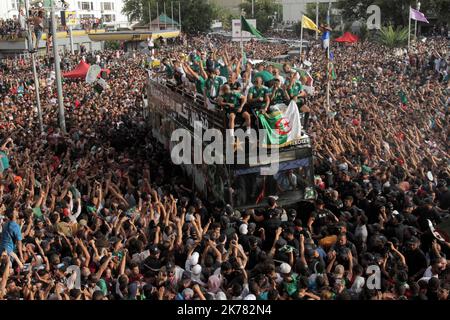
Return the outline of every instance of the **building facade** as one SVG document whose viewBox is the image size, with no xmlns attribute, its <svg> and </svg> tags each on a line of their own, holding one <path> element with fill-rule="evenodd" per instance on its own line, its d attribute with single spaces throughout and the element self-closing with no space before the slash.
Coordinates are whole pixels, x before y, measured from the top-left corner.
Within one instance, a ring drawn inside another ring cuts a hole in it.
<svg viewBox="0 0 450 320">
<path fill-rule="evenodd" d="M 128 25 L 128 20 L 126 16 L 122 14 L 123 5 L 123 0 L 65 0 L 69 5 L 67 11 L 76 11 L 76 19 L 91 18 L 101 18 L 104 23 L 110 25 L 116 25 L 121 26 Z M 3 19 L 14 18 L 18 16 L 18 10 L 20 6 L 20 0 L 0 0 L 0 18 Z M 59 15 L 58 10 L 56 15 Z"/>
<path fill-rule="evenodd" d="M 324 3 L 335 2 L 338 0 L 280 0 L 282 4 L 283 10 L 283 22 L 290 24 L 297 23 L 301 18 L 302 14 L 306 14 L 306 5 L 310 3 L 314 4 L 317 3 Z M 309 17 L 312 18 L 314 17 Z"/>
</svg>

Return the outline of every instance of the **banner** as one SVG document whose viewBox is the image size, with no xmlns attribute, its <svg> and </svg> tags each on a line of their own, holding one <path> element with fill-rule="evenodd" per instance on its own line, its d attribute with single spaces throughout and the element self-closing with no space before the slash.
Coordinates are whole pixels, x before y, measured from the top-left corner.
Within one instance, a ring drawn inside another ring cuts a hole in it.
<svg viewBox="0 0 450 320">
<path fill-rule="evenodd" d="M 100 66 L 96 65 L 91 65 L 86 75 L 85 81 L 88 83 L 92 84 L 93 83 L 97 80 L 97 78 L 101 71 L 102 70 Z"/>
<path fill-rule="evenodd" d="M 239 19 L 233 19 L 232 22 L 232 41 L 240 41 L 241 39 L 241 20 Z M 256 36 L 255 36 L 248 32 L 243 29 L 242 30 L 242 40 L 244 41 L 248 41 L 252 39 L 256 39 Z M 250 19 L 246 20 L 248 23 L 256 28 L 256 20 L 254 19 Z"/>
<path fill-rule="evenodd" d="M 290 145 L 296 140 L 301 139 L 301 124 L 300 115 L 296 101 L 291 101 L 289 105 L 279 104 L 270 107 L 270 114 L 258 114 L 259 119 L 263 128 L 267 131 L 267 135 L 262 143 L 263 147 L 270 148 L 278 148 Z"/>
</svg>

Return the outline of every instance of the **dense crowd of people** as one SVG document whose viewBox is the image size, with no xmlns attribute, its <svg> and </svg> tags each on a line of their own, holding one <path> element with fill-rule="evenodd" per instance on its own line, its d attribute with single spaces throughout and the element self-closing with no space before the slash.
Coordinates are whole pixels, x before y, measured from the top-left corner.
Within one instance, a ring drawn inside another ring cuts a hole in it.
<svg viewBox="0 0 450 320">
<path fill-rule="evenodd" d="M 18 19 L 0 19 L 0 40 L 14 40 L 20 37 L 21 35 L 21 31 L 20 24 Z"/>
<path fill-rule="evenodd" d="M 296 99 L 302 112 L 310 114 L 307 130 L 314 143 L 317 198 L 309 211 L 283 207 L 274 196 L 268 198 L 268 207 L 238 211 L 222 201 L 208 203 L 187 186 L 191 185 L 179 167 L 171 165 L 169 153 L 153 138 L 143 113 L 147 73 L 150 63 L 145 54 L 106 50 L 84 58 L 111 70 L 106 89 L 98 90 L 83 80 L 64 80 L 63 88 L 68 133 L 62 133 L 57 124 L 57 99 L 51 60 L 43 57 L 38 64 L 45 133 L 39 133 L 30 61 L 6 59 L 0 72 L 1 180 L 0 190 L 1 260 L 0 299 L 55 300 L 150 299 L 169 300 L 325 300 L 373 299 L 386 300 L 448 300 L 450 242 L 432 231 L 449 216 L 448 110 L 449 94 L 447 41 L 438 38 L 419 44 L 409 53 L 397 52 L 367 42 L 332 48 L 337 78 L 331 81 L 331 107 L 326 109 L 327 61 L 319 43 L 312 46 L 302 57 L 289 61 L 280 69 L 264 64 L 254 66 L 243 61 L 248 58 L 265 60 L 285 52 L 286 47 L 254 42 L 246 44 L 243 56 L 238 46 L 214 38 L 196 37 L 174 45 L 157 47 L 154 58 L 161 60 L 163 74 L 189 90 L 195 90 L 228 111 L 244 112 L 256 107 L 267 113 L 273 101 L 287 102 Z M 314 92 L 304 92 L 305 79 L 292 68 L 309 66 L 314 82 Z M 72 68 L 83 57 L 66 55 L 62 62 L 64 70 Z"/>
</svg>

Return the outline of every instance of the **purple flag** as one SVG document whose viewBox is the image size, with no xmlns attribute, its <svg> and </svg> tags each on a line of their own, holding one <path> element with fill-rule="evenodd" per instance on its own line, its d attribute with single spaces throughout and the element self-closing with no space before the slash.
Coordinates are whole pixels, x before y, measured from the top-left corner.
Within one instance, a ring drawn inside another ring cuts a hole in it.
<svg viewBox="0 0 450 320">
<path fill-rule="evenodd" d="M 429 21 L 428 21 L 423 13 L 410 7 L 410 19 L 411 19 L 427 23 L 429 23 Z"/>
</svg>

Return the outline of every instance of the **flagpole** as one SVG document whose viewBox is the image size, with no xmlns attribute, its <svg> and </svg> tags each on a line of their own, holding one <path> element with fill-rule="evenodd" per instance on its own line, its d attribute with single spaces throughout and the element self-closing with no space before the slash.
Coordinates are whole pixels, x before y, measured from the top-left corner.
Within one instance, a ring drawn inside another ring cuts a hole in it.
<svg viewBox="0 0 450 320">
<path fill-rule="evenodd" d="M 242 58 L 243 60 L 244 52 L 243 43 L 242 28 L 243 27 L 242 22 L 242 17 L 243 17 L 241 13 L 240 31 L 240 46 Z"/>
<path fill-rule="evenodd" d="M 302 13 L 301 24 L 301 33 L 300 48 L 300 63 L 301 61 L 302 50 L 303 44 L 303 15 Z"/>
<path fill-rule="evenodd" d="M 330 54 L 331 38 L 331 34 L 330 30 L 325 32 L 329 32 L 328 44 L 327 49 L 327 71 L 328 75 L 327 82 L 327 113 L 330 112 L 330 75 L 328 70 L 330 65 Z M 327 14 L 327 23 L 329 28 L 331 29 L 330 26 L 330 18 L 331 2 L 329 2 Z"/>
<path fill-rule="evenodd" d="M 408 50 L 410 49 L 411 35 L 411 7 L 409 7 L 409 19 L 408 34 Z"/>
<path fill-rule="evenodd" d="M 317 0 L 316 3 L 316 26 L 320 25 L 319 24 L 319 1 Z M 318 32 L 316 29 L 316 40 L 318 40 Z"/>
</svg>

